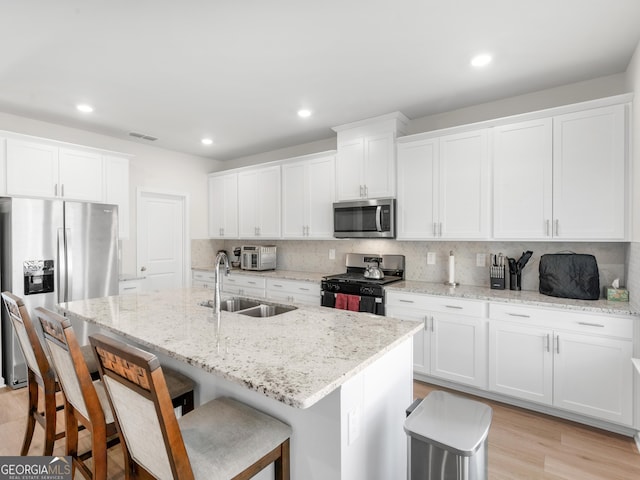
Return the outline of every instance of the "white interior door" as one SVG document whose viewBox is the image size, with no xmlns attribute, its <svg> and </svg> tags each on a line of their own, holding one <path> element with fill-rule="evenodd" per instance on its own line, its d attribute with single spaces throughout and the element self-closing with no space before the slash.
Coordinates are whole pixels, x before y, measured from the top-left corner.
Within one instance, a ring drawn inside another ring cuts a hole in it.
<svg viewBox="0 0 640 480">
<path fill-rule="evenodd" d="M 180 195 L 145 191 L 139 190 L 137 201 L 137 263 L 139 275 L 145 276 L 145 288 L 148 292 L 182 287 L 186 285 L 185 269 L 187 253 L 187 218 L 186 197 Z"/>
</svg>

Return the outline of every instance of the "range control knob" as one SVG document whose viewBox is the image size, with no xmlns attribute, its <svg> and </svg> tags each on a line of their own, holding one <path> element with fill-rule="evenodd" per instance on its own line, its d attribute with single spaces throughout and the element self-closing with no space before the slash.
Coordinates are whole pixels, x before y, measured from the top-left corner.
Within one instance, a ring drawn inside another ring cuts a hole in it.
<svg viewBox="0 0 640 480">
<path fill-rule="evenodd" d="M 361 293 L 366 294 L 372 295 L 374 292 L 372 287 L 362 287 L 360 290 Z"/>
</svg>

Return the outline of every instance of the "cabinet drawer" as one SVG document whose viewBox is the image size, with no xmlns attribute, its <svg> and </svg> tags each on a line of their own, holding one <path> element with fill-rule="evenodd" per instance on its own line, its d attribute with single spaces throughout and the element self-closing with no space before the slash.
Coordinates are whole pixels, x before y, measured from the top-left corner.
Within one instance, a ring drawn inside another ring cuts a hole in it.
<svg viewBox="0 0 640 480">
<path fill-rule="evenodd" d="M 243 275 L 237 275 L 231 274 L 224 277 L 222 281 L 225 286 L 233 286 L 253 288 L 264 289 L 266 285 L 265 278 Z"/>
<path fill-rule="evenodd" d="M 432 312 L 448 313 L 481 317 L 487 317 L 487 303 L 483 301 L 463 300 L 446 296 L 424 295 L 392 291 L 387 293 L 387 306 L 393 306 L 406 307 L 418 309 L 423 309 Z"/>
<path fill-rule="evenodd" d="M 194 270 L 193 272 L 192 270 L 192 279 L 196 281 L 203 282 L 214 282 L 215 280 L 215 272 L 209 271 L 198 271 Z"/>
<path fill-rule="evenodd" d="M 571 311 L 563 311 L 525 306 L 506 304 L 491 303 L 489 307 L 490 318 L 495 319 L 522 323 L 559 330 L 568 330 L 576 332 L 618 337 L 629 339 L 633 339 L 633 318 L 611 316 Z"/>
<path fill-rule="evenodd" d="M 316 282 L 284 280 L 270 278 L 266 280 L 266 286 L 269 291 L 278 292 L 286 292 L 294 294 L 310 295 L 317 296 L 319 303 L 320 293 L 320 284 Z"/>
</svg>

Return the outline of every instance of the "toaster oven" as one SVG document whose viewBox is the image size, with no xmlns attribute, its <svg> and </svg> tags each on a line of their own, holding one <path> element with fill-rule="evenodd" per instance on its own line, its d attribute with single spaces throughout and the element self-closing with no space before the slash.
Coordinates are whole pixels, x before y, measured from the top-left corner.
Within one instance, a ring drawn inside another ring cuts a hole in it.
<svg viewBox="0 0 640 480">
<path fill-rule="evenodd" d="M 276 262 L 277 258 L 275 245 L 245 245 L 241 247 L 241 253 L 240 257 L 241 261 L 241 269 L 246 270 L 254 270 L 258 271 L 263 270 L 272 270 L 276 268 Z"/>
</svg>

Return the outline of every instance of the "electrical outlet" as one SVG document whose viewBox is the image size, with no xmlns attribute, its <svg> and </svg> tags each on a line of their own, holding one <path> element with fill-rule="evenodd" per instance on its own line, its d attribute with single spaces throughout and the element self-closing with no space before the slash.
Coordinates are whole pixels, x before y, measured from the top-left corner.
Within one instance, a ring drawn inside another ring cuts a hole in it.
<svg viewBox="0 0 640 480">
<path fill-rule="evenodd" d="M 329 259 L 331 260 L 335 260 L 335 249 L 331 248 L 333 249 L 329 249 Z"/>
<path fill-rule="evenodd" d="M 479 267 L 485 267 L 486 265 L 486 254 L 482 253 L 477 253 L 476 258 L 476 266 Z"/>
<path fill-rule="evenodd" d="M 435 265 L 436 263 L 436 253 L 434 252 L 428 252 L 427 255 L 427 264 L 430 265 Z"/>
</svg>

